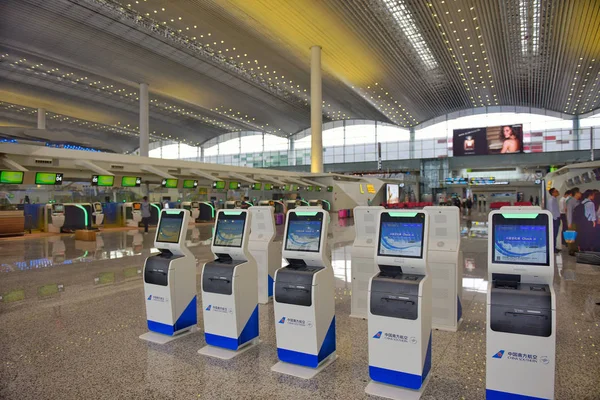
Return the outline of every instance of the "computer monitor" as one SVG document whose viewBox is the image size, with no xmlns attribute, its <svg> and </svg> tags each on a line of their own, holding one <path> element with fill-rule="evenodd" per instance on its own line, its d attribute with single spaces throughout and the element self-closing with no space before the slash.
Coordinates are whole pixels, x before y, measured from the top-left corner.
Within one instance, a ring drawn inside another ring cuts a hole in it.
<svg viewBox="0 0 600 400">
<path fill-rule="evenodd" d="M 180 238 L 181 228 L 183 221 L 183 213 L 178 213 L 170 214 L 163 211 L 157 231 L 156 242 L 169 243 L 178 243 Z"/>
<path fill-rule="evenodd" d="M 214 235 L 213 246 L 226 247 L 233 247 L 238 248 L 242 247 L 242 244 L 246 220 L 246 213 L 221 212 L 218 216 L 216 228 Z"/>
<path fill-rule="evenodd" d="M 99 203 L 95 203 L 94 206 L 95 212 L 100 213 L 103 211 L 102 205 Z"/>
<path fill-rule="evenodd" d="M 62 204 L 53 204 L 52 209 L 54 213 L 64 213 L 64 205 Z"/>
<path fill-rule="evenodd" d="M 323 222 L 323 212 L 293 212 L 288 214 L 289 221 L 287 227 L 285 247 L 285 251 L 301 251 L 318 253 L 320 251 L 321 239 L 321 234 Z"/>
<path fill-rule="evenodd" d="M 495 264 L 513 264 L 535 266 L 550 266 L 549 232 L 550 222 L 547 214 L 507 214 L 493 214 L 492 249 L 492 262 Z"/>
<path fill-rule="evenodd" d="M 423 259 L 425 220 L 425 213 L 414 213 L 414 215 L 405 214 L 400 217 L 394 215 L 394 212 L 385 212 L 381 214 L 379 239 L 378 242 L 378 256 Z"/>
</svg>

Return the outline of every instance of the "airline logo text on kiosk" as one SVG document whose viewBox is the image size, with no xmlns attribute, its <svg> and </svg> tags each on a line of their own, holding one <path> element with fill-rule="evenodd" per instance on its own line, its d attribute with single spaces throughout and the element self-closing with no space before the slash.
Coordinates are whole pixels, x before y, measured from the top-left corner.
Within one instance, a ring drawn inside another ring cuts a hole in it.
<svg viewBox="0 0 600 400">
<path fill-rule="evenodd" d="M 533 363 L 540 363 L 546 365 L 550 362 L 547 356 L 539 356 L 535 354 L 524 353 L 516 352 L 506 352 L 503 350 L 498 351 L 500 352 L 495 353 L 491 358 L 502 359 L 505 353 L 507 355 L 506 359 L 509 360 L 524 362 Z"/>
<path fill-rule="evenodd" d="M 383 333 L 383 331 L 379 331 L 372 337 L 376 339 L 381 339 L 394 341 L 398 342 L 415 344 L 418 342 L 416 338 L 417 337 L 409 337 L 405 335 L 401 335 L 393 333 Z"/>
<path fill-rule="evenodd" d="M 282 317 L 279 322 L 280 324 L 284 324 L 287 322 L 288 325 L 292 325 L 304 327 L 312 327 L 313 323 L 310 321 L 308 321 L 297 319 L 286 317 Z"/>
<path fill-rule="evenodd" d="M 209 305 L 205 310 L 207 311 L 211 311 L 211 310 L 215 312 L 226 313 L 232 314 L 234 309 L 225 307 L 213 305 Z"/>
</svg>

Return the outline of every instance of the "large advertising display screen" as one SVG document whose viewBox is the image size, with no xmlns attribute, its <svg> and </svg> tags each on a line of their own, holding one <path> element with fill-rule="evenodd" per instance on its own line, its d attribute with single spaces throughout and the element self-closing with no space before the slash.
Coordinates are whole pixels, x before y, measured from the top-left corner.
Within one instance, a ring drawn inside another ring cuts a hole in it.
<svg viewBox="0 0 600 400">
<path fill-rule="evenodd" d="M 453 131 L 453 152 L 454 156 L 480 155 L 519 153 L 523 152 L 523 138 L 522 125 L 507 125 L 503 126 L 485 127 L 480 128 L 460 129 Z"/>
<path fill-rule="evenodd" d="M 399 186 L 396 184 L 386 184 L 386 202 L 389 204 L 395 204 L 399 202 Z"/>
<path fill-rule="evenodd" d="M 383 213 L 381 216 L 380 232 L 378 250 L 378 255 L 383 256 L 417 258 L 423 258 L 423 247 L 424 225 L 425 223 L 424 214 L 420 213 L 413 216 L 393 216 L 394 213 Z"/>
<path fill-rule="evenodd" d="M 493 222 L 493 240 L 492 259 L 494 263 L 508 264 L 535 265 L 543 266 L 549 264 L 550 251 L 548 246 L 549 238 L 548 232 L 549 224 L 547 216 L 543 214 L 539 214 L 536 218 L 507 218 L 500 214 L 494 215 Z"/>
</svg>

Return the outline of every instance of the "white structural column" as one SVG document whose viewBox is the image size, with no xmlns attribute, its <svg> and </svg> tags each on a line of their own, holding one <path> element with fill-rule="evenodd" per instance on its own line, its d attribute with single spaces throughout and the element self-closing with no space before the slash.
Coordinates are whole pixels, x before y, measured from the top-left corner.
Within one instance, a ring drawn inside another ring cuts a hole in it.
<svg viewBox="0 0 600 400">
<path fill-rule="evenodd" d="M 149 105 L 148 84 L 144 83 L 140 83 L 140 92 L 139 99 L 140 111 L 139 115 L 140 119 L 139 124 L 139 150 L 140 156 L 148 157 L 149 153 Z"/>
<path fill-rule="evenodd" d="M 46 110 L 43 108 L 38 108 L 37 119 L 37 129 L 46 129 Z"/>
<path fill-rule="evenodd" d="M 323 154 L 322 131 L 322 85 L 321 62 L 321 46 L 313 46 L 311 49 L 311 173 L 323 173 Z"/>
</svg>

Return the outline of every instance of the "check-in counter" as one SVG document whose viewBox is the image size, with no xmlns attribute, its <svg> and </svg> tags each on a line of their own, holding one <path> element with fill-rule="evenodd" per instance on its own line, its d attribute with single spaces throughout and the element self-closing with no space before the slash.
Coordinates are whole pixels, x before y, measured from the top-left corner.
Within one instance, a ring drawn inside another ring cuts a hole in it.
<svg viewBox="0 0 600 400">
<path fill-rule="evenodd" d="M 0 210 L 0 236 L 23 235 L 25 230 L 25 219 L 23 210 Z"/>
</svg>

